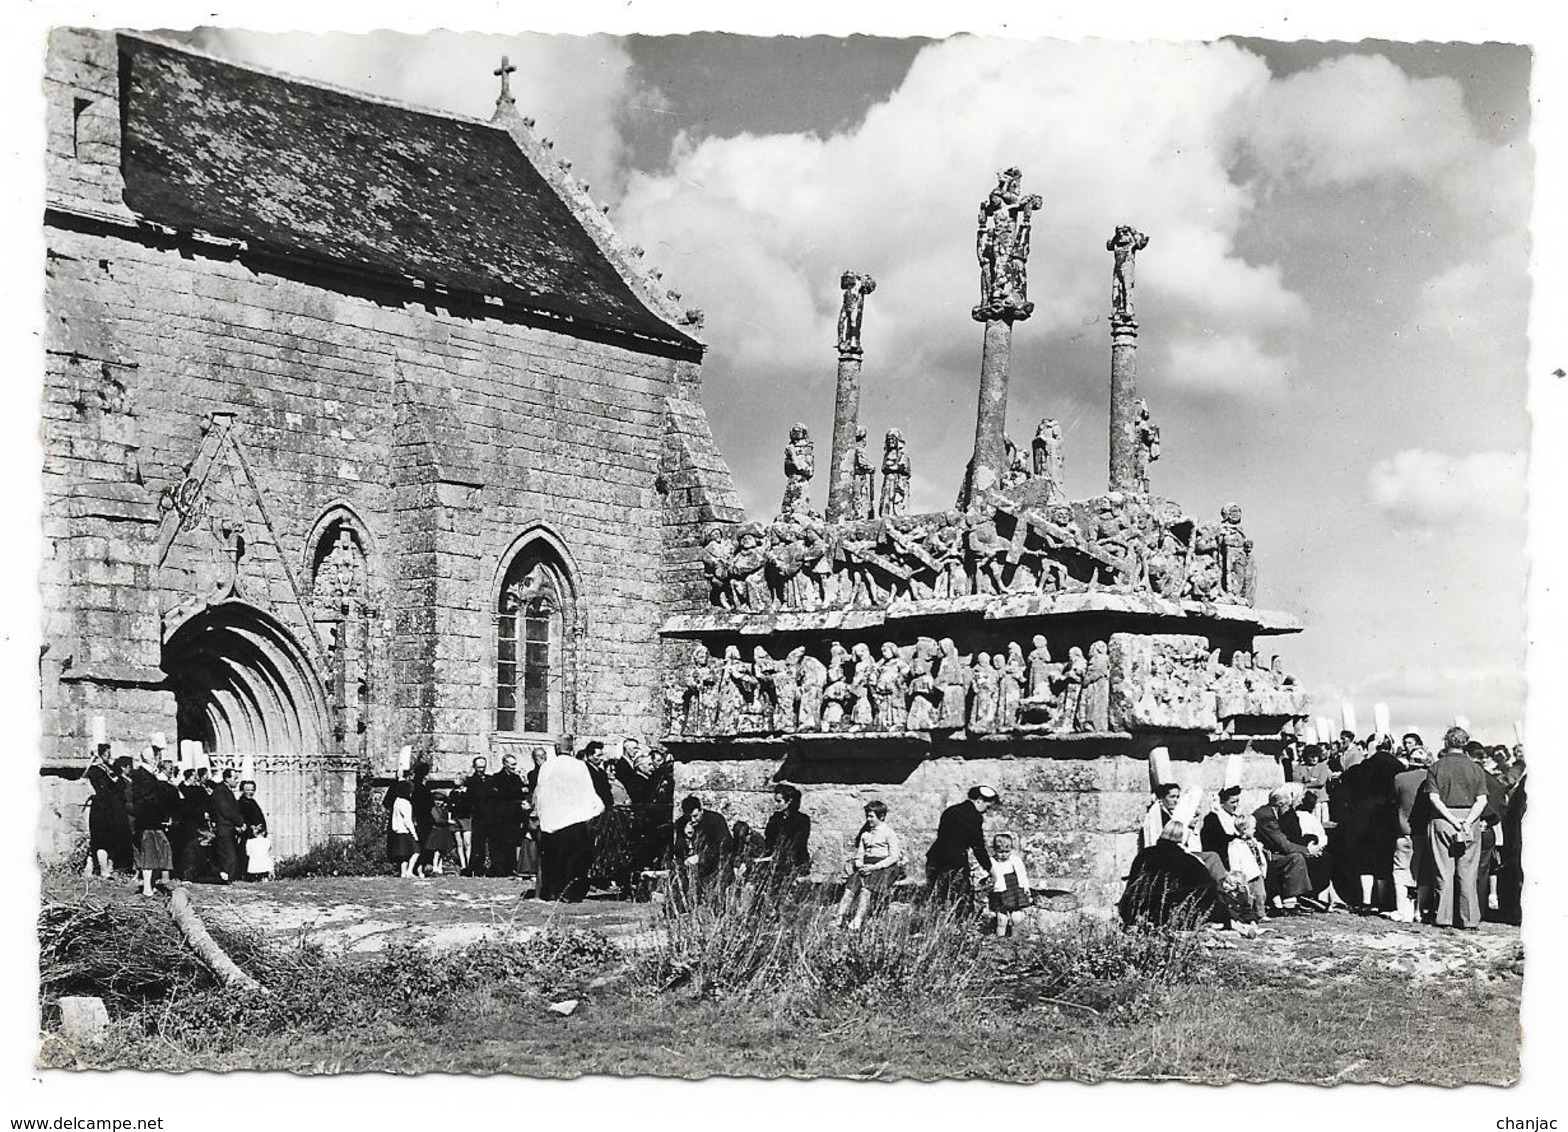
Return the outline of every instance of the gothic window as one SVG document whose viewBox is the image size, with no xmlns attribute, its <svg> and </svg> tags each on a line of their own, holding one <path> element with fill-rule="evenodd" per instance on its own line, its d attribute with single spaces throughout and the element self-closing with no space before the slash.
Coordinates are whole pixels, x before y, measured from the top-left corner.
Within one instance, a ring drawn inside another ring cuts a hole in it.
<svg viewBox="0 0 1568 1132">
<path fill-rule="evenodd" d="M 543 546 L 529 546 L 514 559 L 501 589 L 496 624 L 496 730 L 537 734 L 558 734 L 566 729 L 571 618 L 571 593 L 561 562 Z"/>
</svg>

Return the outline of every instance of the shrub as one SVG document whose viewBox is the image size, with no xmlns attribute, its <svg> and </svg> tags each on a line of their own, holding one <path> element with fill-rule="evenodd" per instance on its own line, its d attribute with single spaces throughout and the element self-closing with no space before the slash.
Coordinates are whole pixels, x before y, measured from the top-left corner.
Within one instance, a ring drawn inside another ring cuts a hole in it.
<svg viewBox="0 0 1568 1132">
<path fill-rule="evenodd" d="M 112 1015 L 122 1013 L 174 994 L 214 985 L 217 981 L 191 950 L 160 902 L 116 902 L 88 899 L 46 904 L 38 916 L 41 1000 L 47 1012 L 62 996 L 83 995 L 102 998 Z"/>
<path fill-rule="evenodd" d="M 279 859 L 273 874 L 278 878 L 305 878 L 310 877 L 395 875 L 396 867 L 386 859 L 387 839 L 387 815 L 379 793 L 366 775 L 362 773 L 356 791 L 356 820 L 352 836 L 346 839 L 336 839 L 311 846 L 304 854 Z"/>
<path fill-rule="evenodd" d="M 1082 914 L 1021 940 L 1011 963 L 1020 997 L 1026 1001 L 1047 998 L 1113 1015 L 1134 1013 L 1179 982 L 1192 980 L 1202 974 L 1206 960 L 1198 932 L 1168 927 L 1141 926 L 1130 928 Z"/>
<path fill-rule="evenodd" d="M 580 995 L 587 981 L 621 959 L 620 951 L 599 933 L 570 928 L 548 930 L 526 940 L 480 942 L 439 954 L 411 945 L 395 946 L 370 958 L 330 956 L 311 943 L 287 950 L 266 947 L 257 937 L 223 934 L 218 941 L 241 966 L 263 982 L 265 994 L 241 994 L 226 990 L 202 991 L 177 996 L 160 1009 L 142 1012 L 142 1031 L 190 1049 L 226 1051 L 254 1036 L 293 1033 L 372 1033 L 395 1027 L 442 1023 L 465 1015 L 464 996 L 480 990 L 499 991 L 500 997 L 518 1001 Z"/>
<path fill-rule="evenodd" d="M 673 902 L 660 909 L 658 944 L 639 961 L 636 972 L 645 983 L 664 990 L 685 986 L 700 996 L 772 999 L 785 1010 L 823 1010 L 837 1004 L 868 1006 L 921 1000 L 972 1004 L 986 993 L 982 938 L 973 921 L 958 918 L 951 909 L 935 904 L 891 907 L 870 918 L 858 932 L 838 929 L 834 909 L 786 899 L 772 902 L 745 888 L 735 887 L 682 911 Z"/>
</svg>

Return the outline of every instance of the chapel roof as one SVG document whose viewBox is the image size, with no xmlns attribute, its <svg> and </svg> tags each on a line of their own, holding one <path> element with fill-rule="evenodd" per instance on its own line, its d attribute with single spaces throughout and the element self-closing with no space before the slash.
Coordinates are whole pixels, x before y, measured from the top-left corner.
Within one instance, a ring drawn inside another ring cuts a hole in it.
<svg viewBox="0 0 1568 1132">
<path fill-rule="evenodd" d="M 162 41 L 121 33 L 122 164 L 125 203 L 139 218 L 180 231 L 195 231 L 329 264 L 477 295 L 592 328 L 700 350 L 699 342 L 643 294 L 622 250 L 578 186 L 541 172 L 512 131 L 524 129 L 429 111 L 229 62 Z"/>
</svg>

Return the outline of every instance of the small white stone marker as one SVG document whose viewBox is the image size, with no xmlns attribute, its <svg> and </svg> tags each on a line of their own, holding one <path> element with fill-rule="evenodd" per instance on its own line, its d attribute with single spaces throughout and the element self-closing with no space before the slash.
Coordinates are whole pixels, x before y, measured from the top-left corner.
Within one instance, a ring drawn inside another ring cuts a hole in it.
<svg viewBox="0 0 1568 1132">
<path fill-rule="evenodd" d="M 573 999 L 570 999 L 548 1004 L 548 1010 L 562 1016 L 568 1016 L 573 1013 L 579 1004 L 579 1000 Z"/>
<path fill-rule="evenodd" d="M 66 996 L 59 1000 L 61 1015 L 61 1035 L 67 1041 L 75 1045 L 100 1039 L 109 1023 L 108 1013 L 102 998 L 87 996 Z"/>
</svg>

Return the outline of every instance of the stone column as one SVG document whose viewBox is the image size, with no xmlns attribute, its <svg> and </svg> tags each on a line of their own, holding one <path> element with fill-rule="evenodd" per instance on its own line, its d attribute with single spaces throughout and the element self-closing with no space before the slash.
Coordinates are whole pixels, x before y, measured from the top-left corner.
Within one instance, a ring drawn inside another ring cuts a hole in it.
<svg viewBox="0 0 1568 1132">
<path fill-rule="evenodd" d="M 1133 492 L 1143 491 L 1143 479 L 1139 468 L 1138 401 L 1136 385 L 1136 350 L 1137 328 L 1133 300 L 1137 254 L 1149 245 L 1149 237 L 1129 225 L 1118 225 L 1105 249 L 1113 254 L 1111 399 L 1109 425 L 1109 488 L 1114 491 Z"/>
<path fill-rule="evenodd" d="M 1138 410 L 1136 357 L 1138 324 L 1132 318 L 1112 316 L 1111 385 L 1109 438 L 1109 488 L 1114 491 L 1133 492 L 1141 490 L 1138 462 L 1138 443 L 1137 428 Z"/>
<path fill-rule="evenodd" d="M 1035 305 L 1027 299 L 1027 265 L 1034 212 L 1043 206 L 1039 194 L 1024 195 L 1021 190 L 1021 171 L 1015 166 L 999 172 L 997 186 L 980 206 L 977 227 L 977 250 L 981 279 L 981 302 L 972 311 L 972 317 L 985 326 L 974 450 L 965 479 L 960 505 L 967 509 L 1001 484 L 1005 471 L 1005 432 L 1012 323 L 1030 318 Z"/>
<path fill-rule="evenodd" d="M 836 397 L 833 429 L 829 492 L 825 518 L 830 522 L 845 518 L 862 518 L 851 514 L 854 488 L 854 473 L 860 392 L 861 352 L 857 349 L 854 353 L 840 352 L 838 360 Z"/>
<path fill-rule="evenodd" d="M 851 515 L 854 491 L 854 474 L 860 391 L 859 380 L 863 355 L 861 339 L 865 298 L 875 290 L 876 282 L 870 275 L 846 270 L 841 277 L 842 302 L 838 323 L 838 371 L 831 455 L 829 493 L 825 515 L 828 522 L 846 518 L 861 518 L 865 516 Z"/>
<path fill-rule="evenodd" d="M 985 322 L 974 451 L 968 476 L 964 502 L 966 506 L 1000 484 L 1005 470 L 1005 435 L 1012 326 L 1011 319 L 993 318 Z"/>
</svg>

